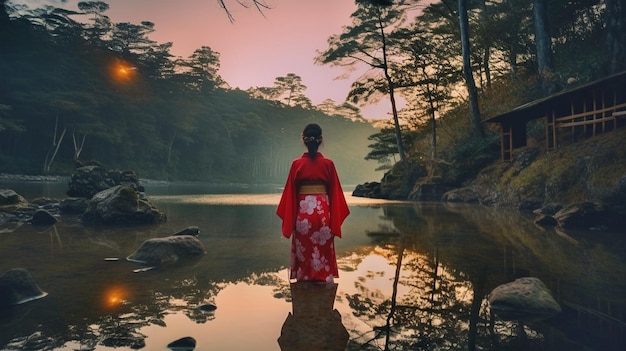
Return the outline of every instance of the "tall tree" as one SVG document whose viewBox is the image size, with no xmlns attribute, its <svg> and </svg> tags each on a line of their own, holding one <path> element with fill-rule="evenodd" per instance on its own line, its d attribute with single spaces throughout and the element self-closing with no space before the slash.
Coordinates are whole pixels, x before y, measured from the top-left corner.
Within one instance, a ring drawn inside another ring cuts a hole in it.
<svg viewBox="0 0 626 351">
<path fill-rule="evenodd" d="M 481 43 L 481 47 L 483 51 L 482 58 L 482 70 L 483 70 L 486 82 L 486 86 L 489 90 L 491 86 L 491 65 L 490 63 L 493 38 L 489 34 L 491 31 L 491 22 L 492 15 L 488 11 L 486 0 L 479 0 L 480 16 L 478 36 Z"/>
<path fill-rule="evenodd" d="M 329 47 L 324 51 L 319 53 L 315 60 L 319 64 L 328 64 L 346 67 L 353 70 L 365 65 L 370 69 L 353 83 L 349 96 L 353 102 L 366 102 L 370 99 L 375 99 L 382 94 L 388 95 L 391 105 L 398 151 L 401 161 L 406 161 L 395 93 L 395 84 L 392 75 L 392 65 L 391 58 L 400 55 L 393 43 L 389 39 L 389 33 L 402 27 L 406 21 L 405 11 L 408 7 L 407 1 L 401 0 L 392 5 L 382 4 L 366 0 L 359 0 L 357 4 L 357 9 L 351 16 L 352 24 L 345 27 L 342 35 L 333 35 L 328 39 Z M 383 75 L 377 75 L 374 71 Z"/>
<path fill-rule="evenodd" d="M 408 97 L 407 105 L 401 112 L 409 112 L 413 119 L 408 123 L 416 128 L 424 124 L 424 118 L 428 118 L 431 128 L 431 149 L 430 155 L 433 161 L 437 156 L 437 123 L 436 118 L 446 103 L 452 104 L 451 87 L 463 80 L 460 71 L 453 61 L 457 54 L 453 52 L 459 46 L 450 42 L 451 38 L 428 30 L 428 25 L 417 18 L 415 23 L 407 30 L 398 32 L 398 37 L 404 37 L 406 42 L 404 46 L 405 50 L 409 55 L 396 74 L 399 87 L 403 89 L 403 95 Z"/>
<path fill-rule="evenodd" d="M 491 21 L 490 31 L 483 34 L 490 35 L 494 40 L 494 48 L 504 57 L 505 61 L 509 68 L 509 75 L 511 79 L 517 79 L 519 74 L 518 69 L 519 64 L 518 59 L 524 58 L 530 56 L 530 34 L 528 31 L 528 24 L 532 16 L 530 3 L 525 0 L 509 0 L 505 1 L 492 3 L 492 12 L 498 15 L 492 17 Z"/>
<path fill-rule="evenodd" d="M 128 59 L 142 55 L 156 45 L 155 41 L 149 39 L 148 35 L 154 31 L 154 23 L 147 21 L 142 21 L 140 25 L 138 25 L 126 22 L 120 23 L 116 23 L 114 26 L 110 43 L 111 43 L 111 49 L 116 52 L 121 54 L 123 58 Z"/>
<path fill-rule="evenodd" d="M 458 13 L 460 26 L 460 31 L 462 51 L 463 72 L 468 93 L 471 120 L 473 125 L 473 132 L 476 137 L 484 137 L 484 131 L 482 127 L 478 98 L 478 91 L 476 87 L 471 64 L 471 56 L 470 39 L 469 24 L 467 4 L 467 0 L 458 0 Z"/>
<path fill-rule="evenodd" d="M 622 0 L 605 0 L 606 6 L 606 10 L 605 14 L 606 18 L 606 39 L 609 55 L 609 61 L 610 73 L 616 73 L 626 69 L 626 3 Z"/>
<path fill-rule="evenodd" d="M 368 137 L 368 140 L 373 141 L 373 143 L 367 146 L 371 149 L 365 157 L 366 160 L 375 160 L 381 165 L 375 170 L 386 170 L 391 168 L 392 164 L 391 159 L 395 159 L 395 154 L 397 153 L 397 149 L 395 137 L 395 132 L 393 128 L 382 128 L 380 131 Z"/>
<path fill-rule="evenodd" d="M 549 31 L 547 8 L 546 0 L 533 0 L 533 18 L 534 24 L 538 74 L 541 80 L 543 93 L 544 95 L 548 95 L 554 92 L 554 88 L 551 83 L 554 67 L 552 53 L 551 37 Z"/>
<path fill-rule="evenodd" d="M 109 5 L 102 1 L 82 1 L 78 3 L 78 8 L 86 14 L 91 16 L 92 26 L 86 29 L 86 37 L 91 45 L 98 46 L 102 42 L 104 37 L 111 29 L 111 21 L 104 13 L 109 9 Z"/>
<path fill-rule="evenodd" d="M 274 82 L 273 91 L 275 95 L 273 99 L 285 102 L 287 106 L 291 106 L 292 101 L 295 101 L 299 105 L 306 107 L 311 107 L 311 102 L 304 94 L 307 88 L 302 82 L 302 78 L 294 73 L 289 73 L 285 76 L 277 77 Z"/>
<path fill-rule="evenodd" d="M 187 60 L 180 61 L 178 65 L 186 71 L 178 75 L 185 80 L 188 87 L 199 92 L 212 90 L 221 85 L 223 81 L 221 77 L 218 73 L 220 66 L 220 62 L 219 60 L 220 54 L 207 46 L 202 46 L 201 48 L 197 49 L 191 54 Z"/>
</svg>

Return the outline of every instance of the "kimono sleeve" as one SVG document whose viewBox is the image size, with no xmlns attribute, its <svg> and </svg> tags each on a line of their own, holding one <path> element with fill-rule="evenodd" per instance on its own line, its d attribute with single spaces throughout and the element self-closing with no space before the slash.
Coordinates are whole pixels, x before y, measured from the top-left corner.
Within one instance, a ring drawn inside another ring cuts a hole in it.
<svg viewBox="0 0 626 351">
<path fill-rule="evenodd" d="M 330 175 L 327 186 L 328 185 L 330 208 L 330 225 L 331 233 L 338 237 L 342 237 L 341 229 L 341 225 L 350 212 L 334 165 L 331 160 L 329 164 Z"/>
<path fill-rule="evenodd" d="M 297 193 L 295 175 L 295 168 L 293 163 L 292 163 L 288 177 L 277 209 L 276 213 L 282 220 L 282 233 L 287 239 L 291 236 L 295 230 L 295 226 L 297 211 Z"/>
</svg>

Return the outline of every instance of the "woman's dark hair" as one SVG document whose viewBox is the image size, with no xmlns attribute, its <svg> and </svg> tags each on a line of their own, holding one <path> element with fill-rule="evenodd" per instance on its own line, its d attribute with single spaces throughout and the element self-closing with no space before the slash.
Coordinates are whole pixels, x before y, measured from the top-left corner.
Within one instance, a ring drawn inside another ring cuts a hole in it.
<svg viewBox="0 0 626 351">
<path fill-rule="evenodd" d="M 314 158 L 317 156 L 317 152 L 318 148 L 322 141 L 322 129 L 318 124 L 312 123 L 307 125 L 304 129 L 302 133 L 302 139 L 308 150 L 309 156 L 310 158 Z"/>
</svg>

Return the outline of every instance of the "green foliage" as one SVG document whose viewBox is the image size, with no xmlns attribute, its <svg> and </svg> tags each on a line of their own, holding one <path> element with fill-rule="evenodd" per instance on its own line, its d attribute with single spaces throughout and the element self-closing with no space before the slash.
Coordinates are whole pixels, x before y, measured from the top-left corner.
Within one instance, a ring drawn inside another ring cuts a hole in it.
<svg viewBox="0 0 626 351">
<path fill-rule="evenodd" d="M 560 147 L 556 150 L 546 151 L 541 147 L 527 147 L 517 150 L 512 161 L 495 163 L 481 171 L 477 186 L 497 190 L 500 203 L 516 204 L 524 201 L 530 201 L 542 203 L 557 203 L 564 204 L 587 201 L 593 201 L 609 204 L 614 208 L 624 211 L 624 194 L 620 184 L 626 173 L 626 153 L 621 146 L 626 135 L 626 129 L 622 128 L 610 133 L 606 133 L 580 142 Z"/>
<path fill-rule="evenodd" d="M 229 89 L 219 74 L 219 53 L 203 46 L 186 59 L 173 59 L 169 51 L 173 43 L 159 44 L 149 39 L 154 23 L 112 23 L 105 13 L 110 6 L 100 1 L 79 2 L 80 13 L 47 6 L 33 11 L 23 6 L 3 7 L 0 19 L 0 158 L 12 164 L 0 163 L 0 170 L 38 170 L 52 148 L 59 152 L 52 169 L 69 173 L 79 150 L 71 143 L 72 137 L 86 140 L 80 157 L 100 160 L 109 167 L 134 168 L 143 176 L 173 179 L 194 179 L 240 181 L 281 181 L 289 164 L 302 148 L 298 135 L 303 125 L 313 120 L 323 125 L 325 132 L 325 150 L 349 174 L 361 174 L 352 179 L 367 180 L 373 173 L 364 170 L 374 167 L 362 159 L 381 161 L 385 168 L 392 155 L 390 135 L 375 134 L 373 126 L 313 110 L 296 73 L 277 78 L 276 88 L 260 88 L 249 93 Z M 352 83 L 351 101 L 362 103 L 377 102 L 393 89 L 408 102 L 406 109 L 399 114 L 409 131 L 402 133 L 413 162 L 422 162 L 427 149 L 438 159 L 462 169 L 467 178 L 498 156 L 498 137 L 490 131 L 485 138 L 470 136 L 471 126 L 466 98 L 467 88 L 462 84 L 459 25 L 456 6 L 449 2 L 429 3 L 417 19 L 410 19 L 415 2 L 362 0 L 341 33 L 328 38 L 328 48 L 319 53 L 315 63 L 352 68 L 367 66 L 371 68 Z M 471 34 L 471 66 L 479 88 L 481 114 L 485 119 L 540 97 L 541 92 L 533 32 L 531 3 L 519 0 L 467 3 Z M 580 84 L 606 74 L 612 51 L 625 46 L 623 35 L 612 41 L 614 47 L 605 46 L 607 33 L 617 28 L 606 19 L 606 8 L 599 0 L 559 1 L 548 2 L 555 65 L 552 79 L 558 88 L 565 88 L 568 78 L 576 78 Z M 358 109 L 349 103 L 339 108 L 326 103 L 325 112 L 358 120 Z M 258 99 L 277 94 L 284 104 Z M 539 126 L 531 126 L 528 135 L 541 137 Z M 67 131 L 67 137 L 57 145 L 61 131 Z M 372 150 L 366 157 L 366 147 L 373 139 Z M 393 122 L 400 125 L 396 114 Z"/>
<path fill-rule="evenodd" d="M 292 107 L 253 98 L 243 91 L 222 89 L 224 83 L 218 74 L 219 54 L 208 47 L 199 48 L 186 60 L 171 61 L 167 51 L 171 45 L 160 45 L 146 39 L 153 26 L 149 21 L 136 25 L 128 23 L 106 26 L 102 12 L 108 7 L 99 2 L 81 4 L 90 17 L 90 24 L 65 27 L 63 36 L 53 36 L 41 31 L 40 24 L 10 19 L 7 30 L 0 31 L 0 136 L 0 172 L 37 173 L 48 166 L 53 151 L 55 156 L 49 170 L 55 173 L 71 173 L 77 157 L 97 160 L 110 169 L 133 169 L 144 178 L 240 182 L 284 182 L 291 161 L 305 150 L 299 138 L 302 128 L 313 120 L 324 127 L 325 141 L 322 151 L 335 161 L 342 180 L 348 185 L 372 179 L 374 165 L 364 160 L 369 135 L 377 130 L 369 124 L 337 116 L 331 117 L 310 108 Z"/>
<path fill-rule="evenodd" d="M 380 131 L 368 137 L 369 141 L 370 140 L 375 142 L 368 146 L 371 150 L 365 157 L 366 160 L 375 160 L 379 163 L 386 165 L 390 164 L 392 157 L 395 161 L 395 156 L 398 152 L 397 147 L 397 142 L 394 128 L 382 128 Z M 410 146 L 411 137 L 411 133 L 405 130 L 403 134 L 403 144 Z"/>
</svg>

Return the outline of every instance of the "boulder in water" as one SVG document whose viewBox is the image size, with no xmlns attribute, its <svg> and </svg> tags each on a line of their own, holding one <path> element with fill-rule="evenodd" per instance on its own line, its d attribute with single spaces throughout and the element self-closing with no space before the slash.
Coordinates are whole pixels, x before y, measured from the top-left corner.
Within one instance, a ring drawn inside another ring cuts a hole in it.
<svg viewBox="0 0 626 351">
<path fill-rule="evenodd" d="M 31 223 L 34 225 L 39 226 L 47 226 L 52 225 L 58 222 L 58 219 L 48 211 L 43 209 L 38 209 L 40 210 L 36 210 L 32 217 Z"/>
<path fill-rule="evenodd" d="M 183 337 L 168 344 L 167 347 L 172 350 L 189 351 L 193 350 L 196 346 L 196 340 L 192 337 Z"/>
<path fill-rule="evenodd" d="M 492 290 L 488 298 L 491 309 L 501 320 L 510 320 L 533 321 L 545 319 L 561 312 L 561 307 L 554 299 L 546 286 L 540 279 L 533 277 L 525 277 L 506 284 L 501 285 Z"/>
<path fill-rule="evenodd" d="M 178 235 L 159 238 L 154 238 L 144 241 L 136 251 L 126 258 L 127 260 L 157 266 L 165 264 L 172 263 L 184 258 L 191 258 L 200 256 L 206 253 L 204 246 L 197 237 L 189 235 Z"/>
<path fill-rule="evenodd" d="M 198 236 L 200 232 L 199 227 L 195 226 L 189 226 L 173 234 L 175 236 L 183 235 L 187 235 Z"/>
<path fill-rule="evenodd" d="M 84 222 L 92 223 L 124 225 L 155 224 L 165 222 L 167 217 L 162 213 L 146 199 L 141 199 L 137 191 L 132 187 L 128 186 L 118 185 L 95 194 L 89 201 L 86 209 L 82 216 Z"/>
<path fill-rule="evenodd" d="M 0 306 L 8 306 L 20 304 L 45 297 L 47 293 L 43 292 L 26 269 L 20 268 L 15 268 L 6 272 L 0 276 Z"/>
</svg>

